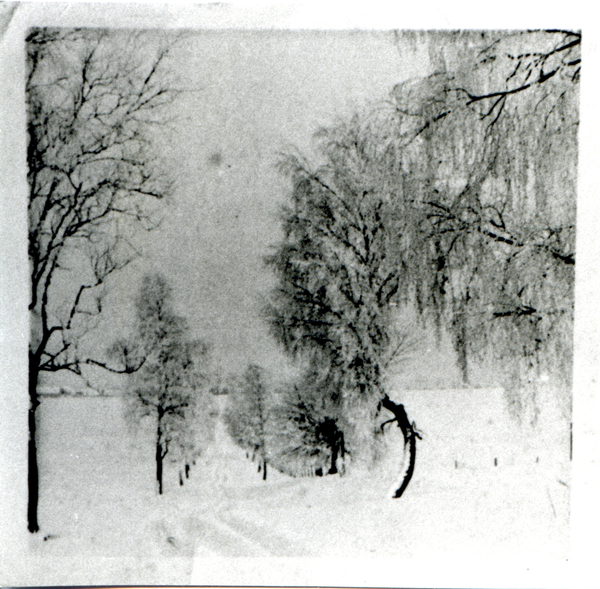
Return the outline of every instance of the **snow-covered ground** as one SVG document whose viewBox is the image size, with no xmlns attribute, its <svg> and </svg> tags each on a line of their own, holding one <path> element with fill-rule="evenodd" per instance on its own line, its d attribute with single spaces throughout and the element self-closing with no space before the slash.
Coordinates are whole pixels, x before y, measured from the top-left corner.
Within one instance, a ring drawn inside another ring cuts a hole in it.
<svg viewBox="0 0 600 589">
<path fill-rule="evenodd" d="M 164 496 L 155 495 L 152 423 L 136 434 L 127 424 L 122 401 L 117 398 L 43 397 L 40 413 L 40 533 L 32 537 L 24 532 L 25 552 L 3 568 L 2 581 L 5 585 L 95 584 L 292 584 L 296 582 L 325 584 L 344 578 L 339 562 L 353 563 L 366 558 L 375 563 L 440 559 L 475 562 L 487 559 L 530 562 L 546 559 L 563 562 L 568 556 L 570 470 L 568 431 L 556 428 L 537 438 L 527 435 L 505 414 L 500 391 L 459 389 L 448 391 L 407 391 L 399 395 L 424 436 L 419 440 L 415 476 L 401 500 L 388 498 L 402 461 L 401 434 L 396 426 L 386 431 L 387 456 L 373 469 L 354 468 L 345 477 L 291 478 L 271 470 L 265 483 L 242 451 L 229 440 L 221 424 L 217 428 L 216 439 L 181 488 L 176 471 L 166 470 Z M 356 578 L 345 580 L 345 584 L 363 584 Z M 366 584 L 376 584 L 373 570 Z"/>
</svg>

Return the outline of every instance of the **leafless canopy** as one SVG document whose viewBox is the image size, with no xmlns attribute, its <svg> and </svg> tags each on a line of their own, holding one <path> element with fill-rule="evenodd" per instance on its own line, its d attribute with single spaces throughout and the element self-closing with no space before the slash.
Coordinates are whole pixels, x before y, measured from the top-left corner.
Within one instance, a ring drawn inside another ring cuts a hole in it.
<svg viewBox="0 0 600 589">
<path fill-rule="evenodd" d="M 167 108 L 176 96 L 164 72 L 169 45 L 145 33 L 111 32 L 100 30 L 67 30 L 33 29 L 27 37 L 28 64 L 26 86 L 28 113 L 29 247 L 32 287 L 29 308 L 32 313 L 32 362 L 42 371 L 69 370 L 80 374 L 80 361 L 75 350 L 75 341 L 90 328 L 101 310 L 102 286 L 110 275 L 126 266 L 137 255 L 130 239 L 136 227 L 152 228 L 156 221 L 152 203 L 169 194 L 173 186 L 161 167 L 154 150 L 155 127 L 164 127 L 167 122 Z"/>
</svg>

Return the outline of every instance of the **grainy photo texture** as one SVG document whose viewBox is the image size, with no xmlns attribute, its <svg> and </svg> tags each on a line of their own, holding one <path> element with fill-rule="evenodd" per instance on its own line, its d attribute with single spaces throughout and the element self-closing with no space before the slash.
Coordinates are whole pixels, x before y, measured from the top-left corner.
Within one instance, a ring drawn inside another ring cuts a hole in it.
<svg viewBox="0 0 600 589">
<path fill-rule="evenodd" d="M 27 513 L 22 522 L 30 555 L 55 563 L 37 583 L 176 583 L 201 582 L 204 561 L 238 557 L 340 557 L 568 558 L 570 516 L 574 287 L 581 33 L 576 30 L 444 31 L 141 30 L 34 27 L 25 36 L 30 312 Z M 104 576 L 85 575 L 60 563 L 105 558 Z M 9 582 L 30 583 L 26 562 Z"/>
</svg>

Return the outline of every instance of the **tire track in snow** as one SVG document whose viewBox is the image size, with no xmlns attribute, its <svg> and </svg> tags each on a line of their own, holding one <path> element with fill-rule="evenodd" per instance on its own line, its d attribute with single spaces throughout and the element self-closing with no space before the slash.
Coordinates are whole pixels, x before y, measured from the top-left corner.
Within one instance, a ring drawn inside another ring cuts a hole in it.
<svg viewBox="0 0 600 589">
<path fill-rule="evenodd" d="M 193 522 L 195 541 L 195 548 L 194 552 L 196 556 L 215 556 L 238 557 L 260 556 L 265 557 L 291 557 L 314 556 L 313 552 L 306 546 L 284 536 L 272 533 L 268 528 L 249 521 L 243 517 L 235 516 L 228 512 L 230 508 L 224 501 L 211 513 L 194 517 Z"/>
<path fill-rule="evenodd" d="M 236 557 L 259 556 L 308 556 L 312 554 L 306 547 L 295 544 L 293 540 L 274 534 L 266 527 L 249 522 L 245 517 L 236 517 L 229 512 L 234 505 L 239 505 L 239 500 L 247 500 L 255 496 L 264 497 L 265 493 L 278 493 L 281 488 L 294 487 L 295 483 L 291 481 L 280 482 L 275 488 L 252 487 L 241 490 L 235 487 L 227 488 L 228 481 L 226 477 L 217 479 L 217 485 L 214 491 L 218 499 L 205 514 L 195 518 L 195 530 L 196 556 L 223 556 Z M 215 446 L 221 450 L 215 458 L 220 458 L 222 463 L 219 473 L 228 472 L 224 465 L 234 457 L 237 463 L 240 451 L 233 443 L 226 430 L 221 417 L 224 411 L 225 403 L 224 399 L 219 399 L 219 411 L 220 415 L 215 432 Z M 218 488 L 224 484 L 225 488 Z"/>
<path fill-rule="evenodd" d="M 229 557 L 273 556 L 271 553 L 254 540 L 239 532 L 225 522 L 212 518 L 196 518 L 197 532 L 196 540 L 197 546 L 195 550 L 196 556 L 202 556 L 215 555 Z"/>
<path fill-rule="evenodd" d="M 251 538 L 253 543 L 267 551 L 269 556 L 294 557 L 302 557 L 315 556 L 305 547 L 294 543 L 288 539 L 282 536 L 270 533 L 264 528 L 248 521 L 237 518 L 233 516 L 228 516 L 225 521 L 228 526 L 236 531 L 247 539 Z"/>
</svg>

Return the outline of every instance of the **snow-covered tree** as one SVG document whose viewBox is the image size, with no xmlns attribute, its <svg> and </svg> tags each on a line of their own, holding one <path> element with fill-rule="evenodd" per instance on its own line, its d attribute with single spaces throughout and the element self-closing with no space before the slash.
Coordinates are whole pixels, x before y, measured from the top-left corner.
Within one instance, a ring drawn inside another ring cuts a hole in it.
<svg viewBox="0 0 600 589">
<path fill-rule="evenodd" d="M 578 32 L 554 30 L 533 32 L 440 34 L 429 40 L 440 71 L 426 79 L 398 85 L 392 92 L 389 104 L 361 123 L 359 134 L 371 138 L 371 153 L 382 176 L 395 184 L 399 209 L 407 213 L 404 230 L 406 247 L 399 252 L 399 260 L 409 271 L 401 286 L 402 297 L 413 302 L 422 316 L 451 332 L 464 380 L 468 382 L 468 364 L 483 359 L 493 360 L 518 414 L 523 412 L 527 394 L 543 378 L 555 379 L 557 390 L 570 391 L 574 292 L 577 145 L 581 36 Z"/>
<path fill-rule="evenodd" d="M 411 334 L 398 325 L 397 303 L 405 269 L 394 253 L 402 247 L 404 217 L 398 210 L 394 193 L 366 158 L 366 141 L 355 133 L 355 121 L 320 133 L 323 157 L 326 163 L 314 171 L 301 158 L 290 156 L 282 164 L 282 169 L 292 180 L 291 206 L 282 210 L 284 239 L 266 261 L 279 280 L 265 313 L 272 333 L 285 350 L 298 360 L 329 374 L 321 383 L 320 394 L 329 397 L 328 405 L 337 404 L 339 413 L 351 423 L 353 434 L 360 438 L 364 454 L 371 454 L 376 440 L 377 420 L 385 394 L 386 371 L 411 348 Z"/>
<path fill-rule="evenodd" d="M 40 376 L 45 373 L 67 371 L 80 375 L 83 363 L 78 344 L 96 324 L 107 279 L 125 266 L 136 255 L 130 241 L 136 228 L 153 226 L 152 204 L 169 194 L 171 183 L 155 153 L 153 129 L 164 129 L 167 108 L 173 101 L 174 91 L 166 75 L 164 66 L 168 52 L 160 37 L 152 34 L 94 30 L 32 29 L 26 37 L 27 63 L 26 89 L 28 146 L 27 151 L 29 193 L 29 258 L 31 274 L 29 375 L 28 530 L 38 532 L 38 477 L 36 416 Z"/>
<path fill-rule="evenodd" d="M 323 374 L 316 370 L 307 370 L 297 382 L 289 385 L 283 392 L 273 410 L 273 455 L 271 462 L 274 468 L 293 476 L 306 476 L 343 473 L 345 469 L 345 457 L 348 452 L 346 438 L 351 426 L 344 416 L 341 404 L 341 395 L 331 394 L 340 385 L 330 381 L 335 375 L 330 372 Z"/>
<path fill-rule="evenodd" d="M 149 275 L 144 277 L 136 303 L 137 311 L 137 324 L 134 336 L 129 342 L 122 340 L 113 345 L 110 356 L 127 366 L 132 360 L 142 366 L 130 378 L 132 382 L 127 392 L 133 413 L 137 421 L 146 416 L 153 416 L 156 420 L 155 453 L 157 486 L 159 495 L 163 493 L 163 461 L 170 452 L 183 464 L 189 464 L 202 449 L 197 444 L 198 436 L 196 427 L 209 428 L 210 417 L 205 411 L 207 404 L 205 398 L 208 393 L 202 369 L 208 350 L 207 344 L 199 340 L 192 341 L 188 339 L 188 328 L 185 319 L 175 314 L 172 307 L 172 290 L 161 275 Z"/>
<path fill-rule="evenodd" d="M 271 401 L 263 369 L 257 365 L 250 364 L 244 373 L 232 387 L 233 391 L 229 393 L 229 402 L 224 418 L 228 433 L 236 444 L 246 451 L 252 461 L 258 460 L 258 472 L 262 472 L 263 481 L 267 479 L 267 464 L 269 460 L 269 441 L 271 425 Z"/>
<path fill-rule="evenodd" d="M 414 307 L 425 325 L 452 334 L 459 366 L 467 382 L 469 362 L 485 359 L 495 362 L 497 375 L 522 414 L 524 390 L 550 375 L 560 381 L 556 389 L 569 391 L 572 354 L 573 293 L 580 33 L 554 30 L 537 32 L 433 33 L 426 40 L 438 71 L 427 78 L 395 86 L 388 101 L 317 133 L 322 161 L 315 169 L 300 156 L 287 156 L 281 166 L 292 182 L 291 203 L 282 213 L 283 238 L 267 261 L 279 280 L 266 313 L 273 334 L 289 354 L 303 362 L 316 356 L 338 376 L 344 406 L 363 405 L 373 418 L 382 407 L 391 410 L 411 450 L 418 435 L 402 406 L 389 402 L 385 389 L 385 370 L 408 342 L 404 330 L 398 329 L 396 308 Z"/>
<path fill-rule="evenodd" d="M 292 180 L 291 207 L 284 208 L 282 215 L 284 238 L 267 260 L 279 283 L 266 310 L 266 317 L 273 334 L 287 352 L 297 358 L 319 357 L 316 361 L 320 366 L 329 365 L 341 382 L 340 393 L 349 403 L 376 402 L 381 398 L 384 370 L 402 349 L 406 338 L 395 326 L 395 312 L 391 303 L 396 300 L 402 273 L 390 255 L 401 235 L 393 200 L 372 182 L 368 172 L 351 152 L 354 139 L 350 132 L 332 149 L 324 144 L 324 154 L 328 163 L 312 172 L 307 163 L 292 155 L 282 163 L 282 169 Z"/>
</svg>

